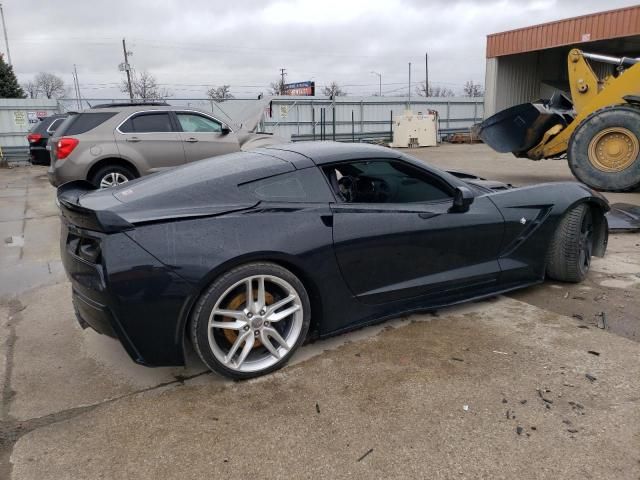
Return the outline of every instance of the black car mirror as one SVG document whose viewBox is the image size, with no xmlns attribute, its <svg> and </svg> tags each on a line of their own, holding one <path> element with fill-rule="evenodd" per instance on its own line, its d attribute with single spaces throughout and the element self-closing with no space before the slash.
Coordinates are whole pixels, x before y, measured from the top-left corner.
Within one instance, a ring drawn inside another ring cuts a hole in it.
<svg viewBox="0 0 640 480">
<path fill-rule="evenodd" d="M 454 195 L 453 205 L 450 211 L 457 213 L 462 213 L 468 211 L 470 206 L 474 200 L 474 195 L 472 191 L 466 187 L 462 186 L 456 188 Z"/>
<path fill-rule="evenodd" d="M 231 129 L 226 125 L 223 125 L 221 129 L 221 131 L 222 135 L 226 135 L 230 133 L 231 133 Z"/>
</svg>

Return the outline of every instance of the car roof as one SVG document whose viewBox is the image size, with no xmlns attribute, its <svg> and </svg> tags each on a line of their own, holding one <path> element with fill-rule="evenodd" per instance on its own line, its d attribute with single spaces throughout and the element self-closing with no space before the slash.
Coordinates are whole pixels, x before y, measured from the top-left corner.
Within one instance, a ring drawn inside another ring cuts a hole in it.
<svg viewBox="0 0 640 480">
<path fill-rule="evenodd" d="M 169 105 L 147 104 L 136 104 L 134 105 L 127 105 L 101 106 L 98 108 L 91 108 L 83 111 L 82 113 L 114 112 L 133 113 L 145 111 L 152 111 L 156 110 L 161 111 L 193 111 L 205 114 L 211 117 L 212 113 L 193 107 L 182 107 Z"/>
<path fill-rule="evenodd" d="M 297 160 L 293 157 L 287 157 L 286 160 L 293 161 L 295 168 L 303 168 L 304 163 L 309 163 L 306 159 L 310 159 L 318 166 L 344 160 L 349 160 L 363 158 L 402 158 L 400 153 L 385 147 L 363 143 L 347 143 L 328 141 L 311 141 L 274 145 L 263 148 L 265 152 L 280 158 L 284 159 L 285 153 L 278 155 L 278 152 L 292 152 L 303 156 Z M 300 162 L 300 166 L 295 164 Z"/>
</svg>

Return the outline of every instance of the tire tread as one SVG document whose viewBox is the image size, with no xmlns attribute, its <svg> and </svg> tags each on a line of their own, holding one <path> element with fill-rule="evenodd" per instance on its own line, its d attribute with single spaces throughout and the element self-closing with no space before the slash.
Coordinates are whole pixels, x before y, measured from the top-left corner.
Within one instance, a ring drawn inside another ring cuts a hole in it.
<svg viewBox="0 0 640 480">
<path fill-rule="evenodd" d="M 590 207 L 585 204 L 580 204 L 568 211 L 560 221 L 552 238 L 546 260 L 546 270 L 547 276 L 555 280 L 576 283 L 582 281 L 584 277 L 580 270 L 579 263 L 579 251 L 580 234 L 582 222 Z"/>
<path fill-rule="evenodd" d="M 569 140 L 567 152 L 568 156 L 573 149 L 576 142 L 582 142 L 581 136 L 583 135 L 583 127 L 586 128 L 588 123 L 602 114 L 615 110 L 627 111 L 637 115 L 640 119 L 640 105 L 632 103 L 624 103 L 622 104 L 609 105 L 593 112 L 581 121 L 575 129 Z M 588 152 L 583 155 L 578 157 L 580 158 L 569 158 L 567 162 L 573 176 L 582 182 L 593 188 L 602 189 L 589 181 L 585 174 L 579 171 L 580 167 L 579 163 L 588 162 Z M 625 192 L 636 189 L 640 184 L 640 180 L 634 184 L 622 188 L 610 187 L 606 188 L 606 191 L 615 192 Z M 587 144 L 591 140 L 587 139 Z M 576 157 L 578 155 L 572 155 L 572 157 Z M 638 158 L 637 162 L 640 162 Z"/>
</svg>

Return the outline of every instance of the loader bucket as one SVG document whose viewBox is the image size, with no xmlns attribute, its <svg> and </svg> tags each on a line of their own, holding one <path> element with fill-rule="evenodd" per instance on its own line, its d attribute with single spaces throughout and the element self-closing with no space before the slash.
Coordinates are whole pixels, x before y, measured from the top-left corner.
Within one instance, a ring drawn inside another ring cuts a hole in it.
<svg viewBox="0 0 640 480">
<path fill-rule="evenodd" d="M 553 126 L 559 124 L 564 128 L 572 119 L 572 115 L 565 108 L 551 108 L 548 103 L 527 103 L 508 108 L 490 117 L 475 127 L 475 131 L 481 140 L 497 152 L 504 153 L 511 152 L 518 157 L 527 157 L 526 153 L 541 142 L 545 133 Z"/>
</svg>

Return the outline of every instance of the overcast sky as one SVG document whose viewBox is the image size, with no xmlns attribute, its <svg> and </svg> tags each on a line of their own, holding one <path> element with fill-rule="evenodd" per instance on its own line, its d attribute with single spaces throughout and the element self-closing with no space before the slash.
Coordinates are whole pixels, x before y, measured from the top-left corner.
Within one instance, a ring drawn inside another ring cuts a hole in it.
<svg viewBox="0 0 640 480">
<path fill-rule="evenodd" d="M 4 0 L 3 4 L 13 65 L 22 83 L 41 71 L 56 73 L 71 85 L 71 71 L 76 63 L 83 96 L 87 98 L 123 97 L 117 88 L 123 77 L 117 66 L 123 59 L 121 40 L 124 36 L 132 53 L 131 63 L 139 71 L 147 70 L 177 98 L 202 98 L 208 87 L 229 84 L 235 97 L 250 97 L 267 90 L 269 83 L 278 78 L 280 68 L 287 68 L 287 82 L 313 80 L 321 86 L 335 80 L 351 95 L 370 95 L 378 90 L 378 78 L 370 71 L 382 73 L 383 94 L 394 95 L 407 93 L 408 62 L 412 62 L 413 81 L 424 81 L 424 54 L 428 51 L 430 83 L 459 91 L 467 79 L 483 83 L 486 40 L 487 34 L 588 13 L 632 5 L 638 2 L 623 0 L 531 0 L 527 1 L 389 0 L 319 0 L 313 1 L 229 0 L 112 0 L 100 2 L 87 0 Z"/>
</svg>

